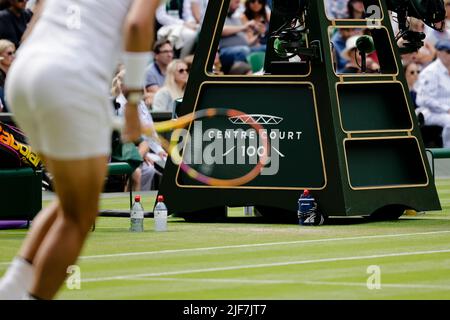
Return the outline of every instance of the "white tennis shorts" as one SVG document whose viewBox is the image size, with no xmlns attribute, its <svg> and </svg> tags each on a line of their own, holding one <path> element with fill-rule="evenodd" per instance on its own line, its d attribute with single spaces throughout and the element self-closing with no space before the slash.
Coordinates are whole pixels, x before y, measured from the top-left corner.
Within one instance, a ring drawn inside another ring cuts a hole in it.
<svg viewBox="0 0 450 320">
<path fill-rule="evenodd" d="M 91 158 L 111 154 L 111 139 L 113 112 L 113 107 L 108 97 L 109 84 L 107 80 L 102 79 L 90 70 L 84 69 L 75 61 L 58 61 L 44 57 L 30 57 L 22 56 L 17 59 L 9 71 L 6 86 L 6 97 L 10 108 L 19 127 L 25 132 L 34 151 L 51 158 L 61 160 L 75 160 Z"/>
</svg>

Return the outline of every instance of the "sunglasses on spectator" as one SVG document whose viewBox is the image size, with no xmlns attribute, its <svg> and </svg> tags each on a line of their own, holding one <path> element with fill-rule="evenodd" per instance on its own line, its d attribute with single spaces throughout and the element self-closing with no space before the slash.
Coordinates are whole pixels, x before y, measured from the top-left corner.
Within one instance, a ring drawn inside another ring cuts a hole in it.
<svg viewBox="0 0 450 320">
<path fill-rule="evenodd" d="M 187 73 L 190 71 L 187 69 L 180 69 L 176 71 L 181 74 L 183 73 Z"/>
</svg>

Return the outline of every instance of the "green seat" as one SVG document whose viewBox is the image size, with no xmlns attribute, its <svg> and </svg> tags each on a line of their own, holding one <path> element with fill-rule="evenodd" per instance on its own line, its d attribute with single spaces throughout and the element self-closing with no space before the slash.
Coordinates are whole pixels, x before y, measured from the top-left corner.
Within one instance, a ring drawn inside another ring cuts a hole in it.
<svg viewBox="0 0 450 320">
<path fill-rule="evenodd" d="M 441 159 L 450 158 L 450 148 L 427 148 L 426 151 L 427 152 L 430 154 L 431 158 L 431 166 L 433 177 L 435 176 L 435 159 Z"/>
<path fill-rule="evenodd" d="M 30 168 L 19 168 L 17 169 L 0 169 L 0 219 L 11 220 L 18 220 L 22 219 L 31 221 L 42 208 L 42 171 L 35 171 Z M 131 186 L 131 178 L 134 168 L 126 162 L 115 162 L 108 164 L 108 175 L 119 175 L 123 174 L 127 175 Z M 130 187 L 130 210 L 132 206 L 132 190 Z"/>
<path fill-rule="evenodd" d="M 428 148 L 427 151 L 430 152 L 433 156 L 433 158 L 437 159 L 450 158 L 450 148 Z"/>
<path fill-rule="evenodd" d="M 135 170 L 129 163 L 125 162 L 110 162 L 112 163 L 108 163 L 108 175 L 120 175 L 124 174 L 128 176 L 129 183 L 130 189 L 129 193 L 130 197 L 130 211 L 132 207 L 132 200 L 133 202 L 132 195 L 132 174 Z"/>
<path fill-rule="evenodd" d="M 253 73 L 257 72 L 263 69 L 265 61 L 265 52 L 253 52 L 247 56 L 247 60 L 251 67 Z"/>
<path fill-rule="evenodd" d="M 30 168 L 20 168 L 16 169 L 0 169 L 0 219 L 17 220 L 24 220 L 31 221 L 42 208 L 42 171 L 35 171 Z"/>
<path fill-rule="evenodd" d="M 108 164 L 108 175 L 131 174 L 133 173 L 134 169 L 126 162 L 114 162 Z"/>
</svg>

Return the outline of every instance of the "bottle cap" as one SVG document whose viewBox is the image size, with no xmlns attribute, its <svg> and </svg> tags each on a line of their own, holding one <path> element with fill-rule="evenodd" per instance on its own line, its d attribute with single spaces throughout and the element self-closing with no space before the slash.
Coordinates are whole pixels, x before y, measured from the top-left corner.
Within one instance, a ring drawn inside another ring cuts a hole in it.
<svg viewBox="0 0 450 320">
<path fill-rule="evenodd" d="M 135 202 L 140 202 L 141 200 L 141 196 L 140 195 L 136 195 L 135 198 Z"/>
<path fill-rule="evenodd" d="M 303 194 L 303 195 L 308 196 L 310 193 L 308 189 L 304 189 Z"/>
<path fill-rule="evenodd" d="M 158 195 L 157 200 L 157 202 L 163 202 L 164 200 L 164 199 L 163 195 Z"/>
</svg>

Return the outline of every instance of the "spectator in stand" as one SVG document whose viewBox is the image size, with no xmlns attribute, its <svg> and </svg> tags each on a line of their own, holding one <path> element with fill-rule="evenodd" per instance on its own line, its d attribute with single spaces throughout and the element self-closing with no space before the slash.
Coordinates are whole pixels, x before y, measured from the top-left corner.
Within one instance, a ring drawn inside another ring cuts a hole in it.
<svg viewBox="0 0 450 320">
<path fill-rule="evenodd" d="M 146 72 L 145 85 L 146 103 L 149 107 L 151 105 L 155 94 L 164 84 L 166 76 L 167 67 L 173 59 L 174 55 L 172 44 L 167 40 L 161 40 L 156 42 L 153 49 L 154 55 L 154 61 L 148 68 Z"/>
<path fill-rule="evenodd" d="M 346 74 L 357 73 L 361 73 L 362 60 L 359 52 L 356 45 L 357 41 L 360 36 L 356 35 L 357 36 L 353 36 L 346 41 L 346 49 L 341 53 L 342 57 L 348 61 L 345 68 L 340 72 Z M 380 67 L 374 60 L 367 56 L 366 60 L 367 68 L 366 73 L 373 73 L 378 71 Z"/>
<path fill-rule="evenodd" d="M 426 40 L 431 44 L 434 46 L 438 41 L 443 40 L 450 39 L 450 0 L 445 0 L 446 17 L 445 24 L 445 28 L 444 32 L 441 32 L 433 29 L 428 26 L 425 27 L 425 32 L 427 36 Z"/>
<path fill-rule="evenodd" d="M 208 1 L 209 0 L 184 0 L 183 5 L 183 19 L 187 22 L 192 22 L 197 24 L 200 25 L 203 23 L 204 16 L 206 12 Z"/>
<path fill-rule="evenodd" d="M 361 71 L 360 67 L 361 65 L 361 59 L 359 55 L 357 50 L 356 43 L 358 36 L 351 36 L 346 42 L 346 46 L 345 50 L 341 53 L 341 57 L 347 61 L 346 65 L 345 66 L 340 72 L 345 74 L 352 73 L 360 73 Z"/>
<path fill-rule="evenodd" d="M 241 20 L 244 25 L 249 21 L 254 20 L 255 22 L 255 28 L 247 31 L 247 38 L 250 43 L 254 42 L 256 46 L 267 45 L 267 34 L 269 30 L 270 15 L 271 13 L 270 9 L 267 5 L 266 0 L 245 0 L 245 11 L 241 16 Z M 255 41 L 253 41 L 253 37 L 257 36 L 259 38 Z"/>
<path fill-rule="evenodd" d="M 241 61 L 237 61 L 239 62 L 234 63 L 232 67 L 229 72 L 229 75 L 252 75 L 253 73 L 250 65 L 247 63 Z"/>
<path fill-rule="evenodd" d="M 26 8 L 31 10 L 32 11 L 34 10 L 37 3 L 37 0 L 28 0 L 26 6 Z"/>
<path fill-rule="evenodd" d="M 3 107 L 3 112 L 8 112 L 7 106 L 5 100 L 4 93 L 4 89 L 6 77 L 9 69 L 15 57 L 16 48 L 13 42 L 4 39 L 0 41 L 0 101 Z"/>
<path fill-rule="evenodd" d="M 348 17 L 350 19 L 365 19 L 365 9 L 363 0 L 349 0 L 347 5 Z"/>
<path fill-rule="evenodd" d="M 195 18 L 192 9 L 192 2 L 198 2 L 195 0 L 183 0 L 182 15 L 182 19 L 186 22 L 188 22 L 199 23 L 196 16 Z"/>
<path fill-rule="evenodd" d="M 220 60 L 220 56 L 218 52 L 217 51 L 215 57 L 214 62 L 212 68 L 212 73 L 215 75 L 224 75 L 224 72 L 222 70 L 222 65 Z"/>
<path fill-rule="evenodd" d="M 421 73 L 419 77 L 417 89 L 417 103 L 418 107 L 416 111 L 424 116 L 425 125 L 437 125 L 443 127 L 442 137 L 444 147 L 450 147 L 450 39 L 439 41 L 436 45 L 437 55 L 437 59 L 426 67 Z"/>
<path fill-rule="evenodd" d="M 265 51 L 265 46 L 259 46 L 251 47 L 259 40 L 259 35 L 257 34 L 253 37 L 253 42 L 249 42 L 246 33 L 253 30 L 253 31 L 258 32 L 255 20 L 251 20 L 244 24 L 240 21 L 240 16 L 236 17 L 235 14 L 241 4 L 240 0 L 231 0 L 228 13 L 222 33 L 222 37 L 219 46 L 219 52 L 222 65 L 222 69 L 226 75 L 234 63 L 238 61 L 247 62 L 247 57 L 251 52 L 260 51 Z"/>
<path fill-rule="evenodd" d="M 425 32 L 427 36 L 427 40 L 433 45 L 435 45 L 437 41 L 441 40 L 450 39 L 450 0 L 444 0 L 444 2 L 446 13 L 445 24 L 445 28 L 444 32 L 442 32 L 435 30 L 428 26 L 425 27 Z"/>
<path fill-rule="evenodd" d="M 428 36 L 424 41 L 424 45 L 418 50 L 416 58 L 417 59 L 417 63 L 424 67 L 435 60 L 436 56 L 436 51 L 434 47 L 434 44 L 429 41 Z M 409 18 L 410 27 L 411 31 L 425 33 L 425 26 L 424 22 L 418 19 L 414 18 Z"/>
<path fill-rule="evenodd" d="M 446 13 L 446 21 L 445 19 L 446 30 L 450 31 L 450 0 L 446 0 L 444 1 Z"/>
<path fill-rule="evenodd" d="M 183 58 L 188 55 L 193 53 L 199 27 L 198 23 L 193 21 L 189 22 L 182 19 L 182 7 L 178 7 L 178 11 L 169 11 L 165 2 L 158 7 L 156 14 L 157 22 L 163 26 L 158 30 L 157 35 L 158 40 L 165 39 L 169 40 L 172 44 L 175 50 L 180 50 L 179 57 Z M 177 15 L 171 13 L 173 12 Z"/>
<path fill-rule="evenodd" d="M 190 70 L 192 69 L 193 59 L 194 61 L 194 55 L 189 55 L 182 59 L 185 64 L 187 65 L 187 69 Z"/>
<path fill-rule="evenodd" d="M 141 142 L 136 146 L 144 162 L 132 173 L 132 186 L 128 186 L 128 181 L 123 191 L 129 191 L 130 188 L 135 191 L 146 191 L 151 190 L 154 177 L 157 172 L 155 168 L 155 159 L 166 160 L 167 154 L 162 148 L 158 141 L 156 132 L 153 132 L 153 136 L 151 140 L 144 136 Z M 123 93 L 123 80 L 126 70 L 121 66 L 112 83 L 112 90 L 111 92 L 115 103 L 119 106 L 117 110 L 117 116 L 124 117 L 127 100 Z M 142 100 L 138 107 L 139 118 L 143 127 L 153 127 L 153 120 L 144 102 Z"/>
<path fill-rule="evenodd" d="M 416 85 L 420 72 L 420 66 L 417 64 L 413 62 L 408 62 L 410 63 L 405 64 L 403 68 L 404 70 L 410 94 L 414 104 L 415 109 L 417 106 L 416 101 L 417 93 L 416 89 Z"/>
<path fill-rule="evenodd" d="M 337 28 L 337 32 L 335 32 L 331 39 L 331 42 L 335 51 L 336 69 L 337 73 L 342 73 L 345 67 L 348 62 L 348 60 L 342 56 L 342 52 L 346 49 L 346 41 L 351 37 L 355 35 L 359 32 L 358 29 L 352 28 Z"/>
<path fill-rule="evenodd" d="M 414 52 L 410 53 L 404 54 L 401 56 L 403 65 L 409 64 L 409 63 L 413 62 L 417 64 L 422 68 L 423 67 L 419 64 L 417 56 L 417 52 Z"/>
<path fill-rule="evenodd" d="M 347 8 L 348 0 L 326 0 L 326 6 L 327 16 L 331 19 L 341 19 L 348 18 L 348 10 Z"/>
<path fill-rule="evenodd" d="M 31 10 L 26 9 L 27 1 L 25 0 L 2 0 L 0 3 L 0 9 L 2 9 L 0 12 L 0 39 L 5 39 L 9 40 L 14 43 L 16 47 L 19 47 L 23 35 L 27 26 L 31 19 L 33 14 Z"/>
<path fill-rule="evenodd" d="M 171 62 L 167 68 L 167 74 L 165 82 L 163 87 L 156 93 L 152 107 L 152 111 L 157 112 L 174 112 L 174 104 L 175 100 L 183 97 L 188 78 L 189 72 L 186 63 L 178 59 L 176 59 Z"/>
</svg>

